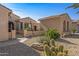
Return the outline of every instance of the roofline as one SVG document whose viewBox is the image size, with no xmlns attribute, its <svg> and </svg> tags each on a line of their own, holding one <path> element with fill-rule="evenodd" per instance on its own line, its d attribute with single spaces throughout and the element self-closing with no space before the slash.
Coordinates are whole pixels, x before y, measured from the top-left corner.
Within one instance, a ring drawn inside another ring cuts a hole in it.
<svg viewBox="0 0 79 59">
<path fill-rule="evenodd" d="M 49 18 L 46 17 L 53 17 L 58 16 L 67 15 L 70 19 L 71 20 L 70 16 L 66 13 L 61 14 L 52 16 L 48 16 L 43 18 L 38 19 L 38 21 L 41 21 Z"/>
<path fill-rule="evenodd" d="M 5 8 L 10 11 L 12 11 L 12 10 L 1 4 L 0 5 L 1 6 Z"/>
<path fill-rule="evenodd" d="M 33 21 L 38 22 L 30 17 L 25 17 L 20 19 L 28 19 L 29 21 L 29 19 Z"/>
</svg>

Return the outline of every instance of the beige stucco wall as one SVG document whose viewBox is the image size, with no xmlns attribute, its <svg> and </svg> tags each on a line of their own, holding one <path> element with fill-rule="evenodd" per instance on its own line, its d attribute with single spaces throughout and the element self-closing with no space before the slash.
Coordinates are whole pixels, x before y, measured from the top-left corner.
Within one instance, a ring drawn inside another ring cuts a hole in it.
<svg viewBox="0 0 79 59">
<path fill-rule="evenodd" d="M 47 28 L 57 29 L 60 33 L 60 26 L 61 28 L 60 21 L 59 19 L 51 18 L 49 19 L 48 19 L 40 21 L 40 23 L 46 27 Z"/>
<path fill-rule="evenodd" d="M 63 15 L 62 15 L 60 19 L 61 24 L 60 22 L 61 28 L 60 26 L 61 31 L 60 29 L 62 35 L 63 34 L 67 34 L 71 33 L 72 20 L 71 20 L 67 14 Z M 66 23 L 66 31 L 67 29 L 67 22 L 69 22 L 69 31 L 68 32 L 64 32 L 63 29 L 63 24 L 64 20 Z"/>
<path fill-rule="evenodd" d="M 0 41 L 3 41 L 8 40 L 8 13 L 9 11 L 1 6 L 0 7 Z"/>
<path fill-rule="evenodd" d="M 30 31 L 24 30 L 24 34 L 25 38 L 27 36 L 37 36 L 42 35 L 43 31 Z"/>
<path fill-rule="evenodd" d="M 69 16 L 64 14 L 62 15 L 56 16 L 52 17 L 54 16 L 50 17 L 44 19 L 43 17 L 43 20 L 40 20 L 40 24 L 42 24 L 41 28 L 43 26 L 46 31 L 46 28 L 52 28 L 57 30 L 61 35 L 65 33 L 66 33 L 68 32 L 63 32 L 63 22 L 66 21 L 66 22 L 69 21 L 69 30 L 68 34 L 71 30 L 71 21 L 69 17 L 67 17 Z M 66 25 L 67 27 L 67 24 Z"/>
</svg>

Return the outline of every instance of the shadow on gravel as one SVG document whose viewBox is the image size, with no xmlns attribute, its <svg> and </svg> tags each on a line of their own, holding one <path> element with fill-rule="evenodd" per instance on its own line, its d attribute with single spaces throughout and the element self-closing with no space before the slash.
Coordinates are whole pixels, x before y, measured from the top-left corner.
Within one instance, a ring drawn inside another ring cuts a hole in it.
<svg viewBox="0 0 79 59">
<path fill-rule="evenodd" d="M 76 44 L 71 42 L 64 39 L 58 39 L 59 42 L 67 43 L 69 44 L 78 45 Z"/>
<path fill-rule="evenodd" d="M 6 46 L 0 47 L 0 56 L 40 56 L 40 54 L 30 47 L 22 43 L 18 42 L 18 39 L 16 44 L 14 44 Z"/>
</svg>

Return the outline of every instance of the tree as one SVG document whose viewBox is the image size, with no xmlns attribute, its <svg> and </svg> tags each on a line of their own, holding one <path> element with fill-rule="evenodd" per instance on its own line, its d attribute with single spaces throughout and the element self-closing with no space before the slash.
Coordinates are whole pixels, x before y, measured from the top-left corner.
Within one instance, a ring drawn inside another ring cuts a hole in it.
<svg viewBox="0 0 79 59">
<path fill-rule="evenodd" d="M 79 8 L 79 3 L 76 3 L 72 4 L 72 5 L 67 7 L 66 9 L 72 8 L 75 9 Z M 77 11 L 76 14 L 79 14 L 79 11 Z"/>
</svg>

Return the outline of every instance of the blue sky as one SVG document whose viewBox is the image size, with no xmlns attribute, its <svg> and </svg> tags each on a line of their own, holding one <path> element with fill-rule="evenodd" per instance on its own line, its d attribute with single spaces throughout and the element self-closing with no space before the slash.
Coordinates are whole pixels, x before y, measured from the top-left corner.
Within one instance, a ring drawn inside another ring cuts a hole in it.
<svg viewBox="0 0 79 59">
<path fill-rule="evenodd" d="M 75 14 L 77 10 L 78 12 L 79 9 L 71 9 L 73 8 L 69 9 L 65 9 L 66 7 L 71 5 L 73 4 L 65 3 L 8 3 L 6 4 L 2 4 L 5 6 L 11 9 L 12 9 L 13 12 L 18 15 L 22 18 L 24 17 L 28 17 L 28 16 L 36 20 L 39 20 L 37 19 L 42 18 L 47 16 L 51 16 L 58 15 L 64 13 L 68 13 L 71 18 L 71 19 L 76 20 L 78 20 L 79 18 L 79 14 Z"/>
</svg>

